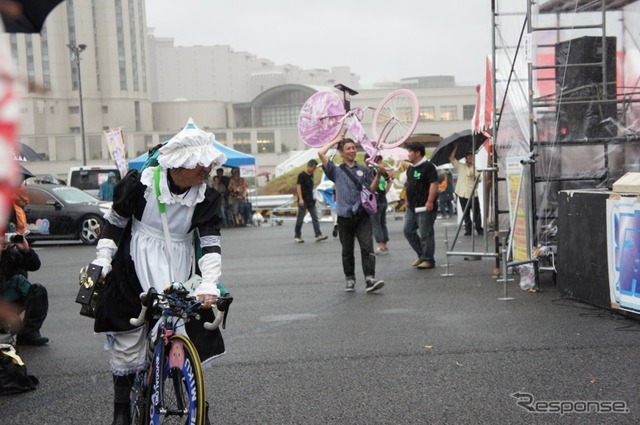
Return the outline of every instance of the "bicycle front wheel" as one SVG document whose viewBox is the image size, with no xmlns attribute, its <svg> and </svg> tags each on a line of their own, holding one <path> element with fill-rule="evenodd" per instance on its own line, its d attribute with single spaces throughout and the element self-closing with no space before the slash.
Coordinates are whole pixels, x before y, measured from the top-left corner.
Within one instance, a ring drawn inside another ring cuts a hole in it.
<svg viewBox="0 0 640 425">
<path fill-rule="evenodd" d="M 412 91 L 405 89 L 399 89 L 392 92 L 383 99 L 374 114 L 372 130 L 378 148 L 383 149 L 397 147 L 409 138 L 417 125 L 419 113 L 419 105 L 417 97 Z"/>
<path fill-rule="evenodd" d="M 342 119 L 346 112 L 339 96 L 332 92 L 317 92 L 308 99 L 303 106 L 300 112 L 298 120 L 298 128 L 299 134 L 302 139 L 308 146 L 318 148 L 332 140 L 338 135 L 343 123 Z"/>
<path fill-rule="evenodd" d="M 197 352 L 191 341 L 183 335 L 174 335 L 169 338 L 169 343 L 166 348 L 163 359 L 159 358 L 159 353 L 155 354 L 149 386 L 149 413 L 150 423 L 158 425 L 179 424 L 188 424 L 205 425 L 205 397 L 204 380 L 200 360 Z"/>
</svg>

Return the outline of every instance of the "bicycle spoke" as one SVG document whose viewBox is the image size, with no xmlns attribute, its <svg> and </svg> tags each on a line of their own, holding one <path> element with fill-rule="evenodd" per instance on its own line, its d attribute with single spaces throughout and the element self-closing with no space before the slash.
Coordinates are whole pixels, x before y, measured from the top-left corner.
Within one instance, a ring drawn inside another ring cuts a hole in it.
<svg viewBox="0 0 640 425">
<path fill-rule="evenodd" d="M 374 115 L 373 132 L 379 147 L 384 148 L 391 148 L 399 145 L 408 139 L 415 128 L 417 124 L 419 109 L 417 99 L 413 93 L 408 90 L 400 89 L 389 94 L 381 103 Z"/>
</svg>

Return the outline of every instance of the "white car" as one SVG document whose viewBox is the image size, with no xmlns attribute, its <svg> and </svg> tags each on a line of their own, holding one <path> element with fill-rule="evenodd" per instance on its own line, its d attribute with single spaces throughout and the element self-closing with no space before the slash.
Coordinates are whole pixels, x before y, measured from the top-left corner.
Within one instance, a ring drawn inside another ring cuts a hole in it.
<svg viewBox="0 0 640 425">
<path fill-rule="evenodd" d="M 100 185 L 104 182 L 108 180 L 108 174 L 113 171 L 116 175 L 116 181 L 120 181 L 121 177 L 119 171 L 115 165 L 110 166 L 87 166 L 71 167 L 69 170 L 66 185 L 78 188 L 96 197 L 98 196 Z"/>
</svg>

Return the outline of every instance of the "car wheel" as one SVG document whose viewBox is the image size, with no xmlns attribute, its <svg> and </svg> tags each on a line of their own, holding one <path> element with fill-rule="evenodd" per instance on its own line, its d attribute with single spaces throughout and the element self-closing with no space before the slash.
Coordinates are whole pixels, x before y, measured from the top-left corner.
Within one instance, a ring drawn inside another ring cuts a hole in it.
<svg viewBox="0 0 640 425">
<path fill-rule="evenodd" d="M 80 223 L 79 230 L 79 237 L 83 243 L 83 244 L 90 245 L 96 244 L 101 233 L 103 225 L 103 220 L 97 216 L 90 215 L 83 218 Z"/>
</svg>

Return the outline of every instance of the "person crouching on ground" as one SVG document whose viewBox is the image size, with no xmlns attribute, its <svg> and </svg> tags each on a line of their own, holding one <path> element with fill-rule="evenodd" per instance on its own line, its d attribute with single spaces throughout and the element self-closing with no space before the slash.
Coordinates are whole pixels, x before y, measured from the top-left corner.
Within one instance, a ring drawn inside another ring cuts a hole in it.
<svg viewBox="0 0 640 425">
<path fill-rule="evenodd" d="M 16 344 L 23 345 L 41 346 L 48 343 L 49 339 L 41 335 L 40 330 L 48 313 L 48 296 L 46 288 L 38 283 L 31 283 L 28 279 L 28 271 L 38 271 L 41 265 L 38 254 L 32 249 L 24 236 L 19 234 L 7 234 L 0 242 L 1 246 L 0 255 L 0 302 L 4 303 L 6 307 L 13 305 L 17 320 L 20 313 L 25 312 L 21 323 L 14 320 L 11 328 L 6 330 L 11 333 L 17 333 Z M 16 330 L 16 324 L 20 329 Z"/>
</svg>

